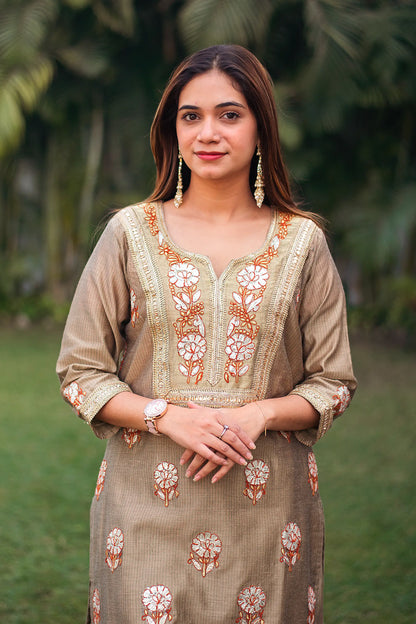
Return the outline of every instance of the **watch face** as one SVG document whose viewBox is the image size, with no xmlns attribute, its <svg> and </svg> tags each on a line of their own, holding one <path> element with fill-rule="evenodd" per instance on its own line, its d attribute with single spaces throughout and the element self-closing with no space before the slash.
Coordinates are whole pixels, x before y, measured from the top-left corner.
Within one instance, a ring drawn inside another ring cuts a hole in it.
<svg viewBox="0 0 416 624">
<path fill-rule="evenodd" d="M 145 406 L 144 413 L 147 418 L 154 418 L 161 415 L 165 411 L 167 407 L 167 402 L 163 399 L 157 399 L 153 400 Z"/>
</svg>

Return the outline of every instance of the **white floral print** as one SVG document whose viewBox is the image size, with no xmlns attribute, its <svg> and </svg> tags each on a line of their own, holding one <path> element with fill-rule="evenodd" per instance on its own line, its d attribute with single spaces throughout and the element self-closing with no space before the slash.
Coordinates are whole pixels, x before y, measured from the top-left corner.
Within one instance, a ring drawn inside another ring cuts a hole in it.
<svg viewBox="0 0 416 624">
<path fill-rule="evenodd" d="M 92 605 L 93 611 L 92 624 L 100 624 L 101 620 L 101 603 L 100 596 L 98 588 L 95 588 L 92 597 Z"/>
<path fill-rule="evenodd" d="M 157 466 L 154 472 L 154 482 L 155 493 L 164 503 L 166 508 L 169 506 L 169 502 L 175 497 L 179 497 L 179 492 L 177 491 L 178 483 L 178 470 L 174 464 L 167 462 L 160 462 Z"/>
<path fill-rule="evenodd" d="M 315 613 L 316 599 L 315 592 L 312 586 L 308 586 L 308 613 L 307 624 L 314 624 L 315 622 Z"/>
<path fill-rule="evenodd" d="M 237 602 L 239 609 L 239 617 L 236 621 L 236 624 L 264 624 L 264 620 L 262 619 L 264 610 L 266 603 L 266 596 L 261 587 L 252 585 L 243 589 L 238 596 Z"/>
<path fill-rule="evenodd" d="M 168 275 L 170 282 L 179 288 L 189 287 L 198 283 L 199 279 L 199 272 L 197 268 L 190 263 L 180 262 L 171 265 Z"/>
<path fill-rule="evenodd" d="M 169 264 L 168 277 L 168 283 L 175 309 L 179 312 L 179 316 L 173 324 L 174 329 L 178 339 L 177 347 L 179 357 L 183 359 L 178 366 L 180 373 L 185 376 L 188 384 L 192 381 L 197 385 L 203 377 L 204 369 L 203 359 L 207 350 L 207 346 L 205 338 L 205 326 L 203 321 L 204 305 L 201 301 L 201 292 L 198 286 L 200 279 L 199 270 L 187 258 L 183 258 L 174 250 L 170 246 L 159 231 L 156 209 L 153 205 L 147 205 L 145 209 L 146 218 L 152 235 L 158 236 L 159 253 L 165 256 Z"/>
<path fill-rule="evenodd" d="M 248 463 L 245 469 L 246 483 L 246 487 L 244 490 L 244 495 L 251 499 L 254 506 L 258 502 L 265 493 L 267 480 L 268 480 L 270 472 L 269 466 L 262 460 L 258 460 L 256 459 Z"/>
<path fill-rule="evenodd" d="M 350 393 L 347 386 L 343 385 L 338 388 L 336 393 L 333 397 L 333 410 L 334 416 L 338 416 L 342 414 L 347 408 L 350 402 L 351 398 Z"/>
<path fill-rule="evenodd" d="M 85 398 L 85 394 L 77 382 L 73 382 L 64 388 L 63 395 L 71 404 L 76 410 L 79 414 L 79 410 Z"/>
<path fill-rule="evenodd" d="M 124 441 L 127 445 L 130 450 L 135 444 L 139 443 L 141 439 L 141 435 L 140 431 L 134 428 L 128 427 L 124 428 L 123 427 L 122 436 L 122 437 Z"/>
<path fill-rule="evenodd" d="M 141 620 L 145 620 L 148 624 L 164 624 L 172 620 L 171 610 L 172 600 L 172 595 L 168 587 L 161 585 L 155 585 L 146 588 L 142 596 L 142 602 L 144 609 L 144 616 Z"/>
<path fill-rule="evenodd" d="M 109 534 L 107 538 L 106 549 L 106 556 L 105 560 L 112 573 L 122 564 L 122 553 L 124 546 L 124 535 L 121 529 L 115 527 Z"/>
<path fill-rule="evenodd" d="M 259 289 L 265 286 L 269 277 L 269 273 L 265 267 L 253 264 L 249 264 L 241 271 L 237 275 L 237 280 L 242 287 L 248 290 L 254 290 Z"/>
<path fill-rule="evenodd" d="M 204 577 L 215 568 L 219 566 L 218 559 L 222 549 L 222 544 L 220 538 L 215 533 L 211 533 L 207 531 L 207 532 L 200 533 L 192 540 L 190 556 L 188 560 L 189 564 L 193 564 L 196 569 L 201 572 L 203 577 Z"/>
<path fill-rule="evenodd" d="M 280 562 L 288 564 L 289 571 L 292 571 L 293 565 L 300 559 L 299 551 L 301 543 L 301 532 L 298 526 L 295 522 L 289 522 L 282 531 L 281 536 L 281 542 L 282 546 L 281 553 Z"/>
<path fill-rule="evenodd" d="M 98 501 L 101 493 L 104 487 L 105 480 L 107 468 L 107 461 L 104 459 L 101 464 L 98 476 L 97 481 L 95 492 L 96 500 Z"/>
<path fill-rule="evenodd" d="M 249 362 L 253 358 L 256 348 L 255 340 L 259 331 L 259 326 L 256 320 L 256 314 L 260 308 L 269 277 L 268 267 L 273 258 L 277 256 L 280 242 L 287 234 L 287 225 L 290 220 L 291 215 L 283 215 L 279 224 L 278 234 L 274 236 L 266 251 L 258 256 L 237 273 L 238 291 L 233 292 L 229 310 L 230 318 L 227 330 L 227 342 L 225 348 L 225 352 L 228 357 L 224 372 L 224 379 L 228 384 L 233 378 L 237 384 L 239 379 L 249 371 Z"/>
<path fill-rule="evenodd" d="M 310 485 L 313 495 L 315 495 L 318 490 L 318 469 L 315 456 L 312 450 L 308 454 L 308 481 Z"/>
</svg>

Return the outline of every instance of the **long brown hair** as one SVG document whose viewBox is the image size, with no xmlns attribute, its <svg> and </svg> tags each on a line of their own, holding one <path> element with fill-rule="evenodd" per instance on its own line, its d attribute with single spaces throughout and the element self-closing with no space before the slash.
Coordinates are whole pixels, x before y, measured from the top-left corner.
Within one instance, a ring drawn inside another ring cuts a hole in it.
<svg viewBox="0 0 416 624">
<path fill-rule="evenodd" d="M 279 139 L 277 115 L 273 92 L 272 81 L 267 71 L 256 57 L 249 50 L 237 45 L 217 45 L 199 51 L 184 60 L 173 73 L 165 89 L 155 115 L 150 134 L 151 146 L 156 165 L 157 173 L 155 188 L 148 200 L 169 200 L 175 195 L 178 165 L 178 148 L 176 132 L 176 119 L 180 92 L 188 82 L 197 76 L 215 68 L 230 77 L 234 85 L 244 96 L 256 119 L 262 155 L 264 177 L 265 203 L 284 212 L 306 216 L 320 224 L 320 218 L 316 215 L 303 211 L 296 205 L 291 192 L 287 171 L 283 161 Z M 250 185 L 253 192 L 258 158 L 254 155 L 251 165 L 250 176 Z M 183 167 L 183 179 L 184 191 L 189 186 L 190 172 L 184 162 Z"/>
</svg>

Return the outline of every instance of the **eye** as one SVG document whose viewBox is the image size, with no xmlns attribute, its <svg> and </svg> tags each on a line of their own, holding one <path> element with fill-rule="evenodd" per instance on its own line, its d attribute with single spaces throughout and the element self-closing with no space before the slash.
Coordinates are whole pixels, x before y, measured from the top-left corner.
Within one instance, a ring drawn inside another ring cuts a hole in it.
<svg viewBox="0 0 416 624">
<path fill-rule="evenodd" d="M 228 111 L 223 114 L 223 118 L 224 118 L 227 120 L 234 120 L 240 117 L 239 113 L 238 113 L 234 111 Z"/>
<path fill-rule="evenodd" d="M 188 121 L 195 121 L 198 117 L 196 113 L 188 112 L 190 113 L 185 113 L 182 117 L 183 120 Z"/>
</svg>

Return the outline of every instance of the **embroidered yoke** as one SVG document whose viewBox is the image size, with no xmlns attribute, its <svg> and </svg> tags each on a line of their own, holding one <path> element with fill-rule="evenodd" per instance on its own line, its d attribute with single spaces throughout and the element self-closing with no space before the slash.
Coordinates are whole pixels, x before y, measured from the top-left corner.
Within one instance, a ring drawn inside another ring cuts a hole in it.
<svg viewBox="0 0 416 624">
<path fill-rule="evenodd" d="M 108 440 L 91 509 L 90 597 L 88 622 L 109 624 L 164 623 L 187 624 L 318 624 L 322 622 L 323 520 L 316 461 L 311 446 L 330 428 L 334 418 L 345 410 L 355 389 L 348 344 L 343 288 L 321 231 L 311 220 L 275 213 L 263 246 L 253 254 L 232 261 L 218 278 L 207 257 L 182 250 L 168 237 L 161 202 L 127 207 L 111 219 L 84 271 L 73 302 L 64 335 L 58 367 L 64 397 L 99 436 Z M 213 486 L 208 478 L 196 483 L 184 477 L 186 467 L 178 465 L 183 450 L 166 437 L 115 427 L 99 421 L 95 415 L 109 399 L 124 390 L 186 406 L 188 401 L 213 407 L 237 407 L 259 399 L 297 394 L 308 400 L 321 414 L 318 428 L 299 432 L 270 432 L 258 439 L 253 460 L 245 467 L 235 466 L 225 478 Z"/>
</svg>

